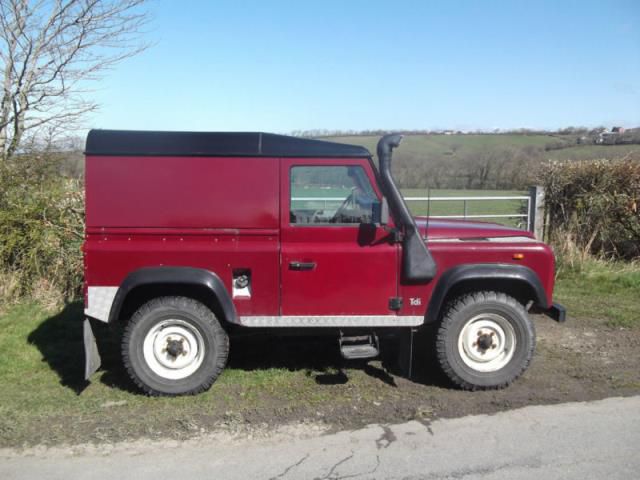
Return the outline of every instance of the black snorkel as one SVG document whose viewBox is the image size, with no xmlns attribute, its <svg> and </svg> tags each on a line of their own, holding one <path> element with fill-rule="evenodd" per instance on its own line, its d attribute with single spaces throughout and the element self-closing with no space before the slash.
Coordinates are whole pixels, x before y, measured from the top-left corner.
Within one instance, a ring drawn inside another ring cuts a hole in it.
<svg viewBox="0 0 640 480">
<path fill-rule="evenodd" d="M 390 134 L 382 137 L 379 141 L 377 147 L 377 152 L 379 163 L 380 176 L 383 192 L 389 204 L 390 209 L 393 214 L 402 234 L 402 243 L 403 247 L 402 258 L 402 279 L 411 283 L 424 283 L 433 279 L 437 271 L 437 267 L 424 241 L 421 236 L 416 223 L 394 181 L 391 171 L 392 151 L 399 146 L 403 136 L 399 134 Z"/>
</svg>

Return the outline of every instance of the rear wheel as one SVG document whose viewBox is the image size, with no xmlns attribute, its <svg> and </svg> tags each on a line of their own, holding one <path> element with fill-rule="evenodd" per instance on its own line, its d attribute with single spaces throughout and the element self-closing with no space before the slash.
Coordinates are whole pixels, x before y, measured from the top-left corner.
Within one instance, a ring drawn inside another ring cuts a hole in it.
<svg viewBox="0 0 640 480">
<path fill-rule="evenodd" d="M 535 347 L 535 329 L 523 306 L 515 299 L 503 293 L 486 291 L 467 294 L 451 302 L 444 314 L 437 333 L 436 350 L 438 361 L 445 375 L 455 384 L 464 389 L 496 389 L 506 387 L 522 374 L 530 363 Z"/>
<path fill-rule="evenodd" d="M 149 395 L 175 395 L 196 394 L 209 389 L 222 371 L 226 363 L 229 350 L 228 336 L 211 310 L 196 300 L 184 297 L 159 297 L 145 304 L 135 313 L 125 329 L 122 341 L 122 351 L 124 364 L 132 380 Z"/>
</svg>

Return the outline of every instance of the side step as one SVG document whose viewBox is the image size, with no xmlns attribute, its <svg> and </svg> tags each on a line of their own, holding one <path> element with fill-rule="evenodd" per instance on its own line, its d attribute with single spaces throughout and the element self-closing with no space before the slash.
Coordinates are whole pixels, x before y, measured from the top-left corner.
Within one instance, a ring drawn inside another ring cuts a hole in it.
<svg viewBox="0 0 640 480">
<path fill-rule="evenodd" d="M 376 335 L 363 335 L 361 336 L 341 336 L 339 339 L 339 346 L 343 358 L 351 360 L 373 358 L 378 356 L 380 352 L 378 339 Z"/>
</svg>

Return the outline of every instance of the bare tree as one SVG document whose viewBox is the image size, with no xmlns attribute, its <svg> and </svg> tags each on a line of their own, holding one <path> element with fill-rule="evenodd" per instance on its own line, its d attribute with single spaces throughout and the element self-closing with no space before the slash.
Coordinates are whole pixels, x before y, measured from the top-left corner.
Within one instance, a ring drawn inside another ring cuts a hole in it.
<svg viewBox="0 0 640 480">
<path fill-rule="evenodd" d="M 98 108 L 96 103 L 87 98 L 88 86 L 115 64 L 144 50 L 147 46 L 141 42 L 140 33 L 148 17 L 143 5 L 146 0 L 0 0 L 0 74 L 2 78 L 0 112 L 0 160 L 5 161 L 19 151 L 24 142 L 38 138 L 50 139 L 62 132 L 67 132 L 76 128 L 83 115 Z"/>
</svg>

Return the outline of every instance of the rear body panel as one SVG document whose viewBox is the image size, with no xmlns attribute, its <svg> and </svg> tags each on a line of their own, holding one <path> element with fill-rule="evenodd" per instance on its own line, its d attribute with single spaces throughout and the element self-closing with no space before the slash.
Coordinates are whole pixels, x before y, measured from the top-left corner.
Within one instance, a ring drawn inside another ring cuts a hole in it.
<svg viewBox="0 0 640 480">
<path fill-rule="evenodd" d="M 251 270 L 255 293 L 250 299 L 238 298 L 235 302 L 239 314 L 279 314 L 279 160 L 274 158 L 234 157 L 88 156 L 86 160 L 86 200 L 85 281 L 87 286 L 120 286 L 129 273 L 144 267 L 167 266 L 188 266 L 209 270 L 218 274 L 230 293 L 234 269 Z"/>
<path fill-rule="evenodd" d="M 88 156 L 86 160 L 86 213 L 87 229 L 117 227 L 130 229 L 151 228 L 180 229 L 278 229 L 278 199 L 279 163 L 277 158 L 225 157 Z"/>
<path fill-rule="evenodd" d="M 213 271 L 220 277 L 228 291 L 232 291 L 233 269 L 251 270 L 254 293 L 251 298 L 235 298 L 234 302 L 239 315 L 279 315 L 279 243 L 277 230 L 270 232 L 223 232 L 217 231 L 193 233 L 180 232 L 116 233 L 106 230 L 102 233 L 88 233 L 85 243 L 85 281 L 88 286 L 119 286 L 129 274 L 141 268 L 163 266 L 186 266 Z"/>
</svg>

